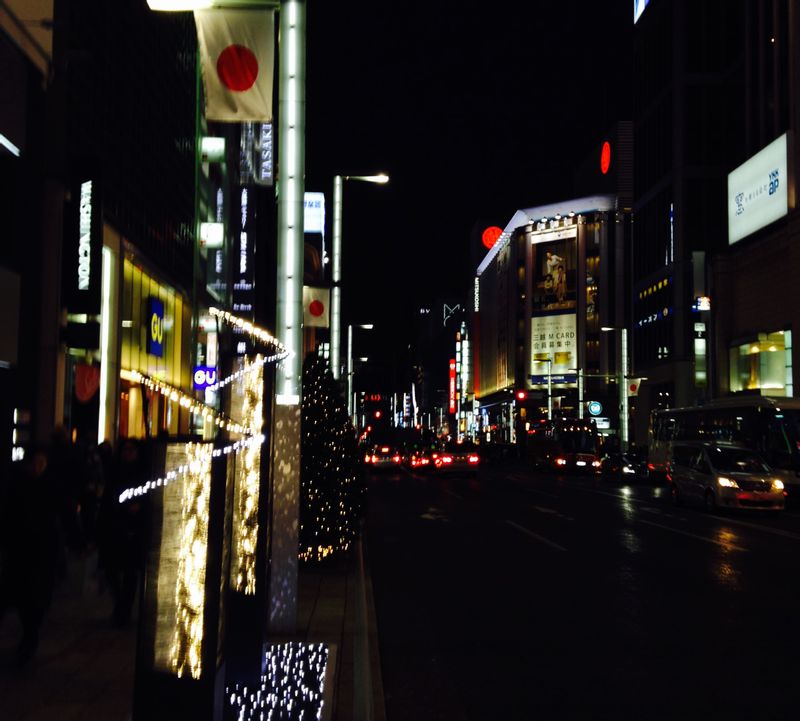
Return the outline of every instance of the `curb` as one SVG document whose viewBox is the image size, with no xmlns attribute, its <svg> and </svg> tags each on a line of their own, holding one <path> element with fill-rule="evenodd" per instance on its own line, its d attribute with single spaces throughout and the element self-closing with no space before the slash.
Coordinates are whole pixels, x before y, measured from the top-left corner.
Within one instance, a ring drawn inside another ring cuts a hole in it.
<svg viewBox="0 0 800 721">
<path fill-rule="evenodd" d="M 358 568 L 356 588 L 355 610 L 356 616 L 354 646 L 354 714 L 353 721 L 386 721 L 385 703 L 381 670 L 378 633 L 371 578 L 365 558 L 363 541 L 359 539 L 357 546 L 357 556 Z"/>
</svg>

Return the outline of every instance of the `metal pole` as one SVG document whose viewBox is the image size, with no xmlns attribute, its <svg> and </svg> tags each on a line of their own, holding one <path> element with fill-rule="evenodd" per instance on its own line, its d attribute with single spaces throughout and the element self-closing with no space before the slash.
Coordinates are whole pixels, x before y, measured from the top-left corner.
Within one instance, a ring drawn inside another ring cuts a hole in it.
<svg viewBox="0 0 800 721">
<path fill-rule="evenodd" d="M 342 242 L 342 215 L 343 179 L 342 175 L 335 175 L 334 179 L 333 206 L 332 272 L 331 332 L 331 362 L 333 377 L 338 380 L 340 376 L 340 340 L 341 318 L 341 264 Z"/>
<path fill-rule="evenodd" d="M 584 419 L 584 395 L 583 376 L 583 372 L 580 368 L 577 370 L 578 376 L 578 415 L 579 419 Z"/>
<path fill-rule="evenodd" d="M 353 403 L 352 399 L 353 391 L 353 359 L 352 355 L 353 337 L 353 327 L 351 323 L 348 327 L 347 364 L 347 378 L 348 400 L 348 413 L 351 418 L 353 417 Z"/>
<path fill-rule="evenodd" d="M 627 390 L 628 364 L 628 355 L 627 328 L 623 327 L 620 334 L 620 406 L 620 432 L 621 450 L 625 451 L 628 447 L 629 423 L 628 395 Z"/>
<path fill-rule="evenodd" d="M 280 4 L 279 83 L 279 126 L 280 190 L 278 208 L 277 296 L 276 313 L 277 335 L 289 351 L 289 356 L 281 363 L 276 381 L 272 469 L 273 479 L 272 495 L 276 500 L 272 509 L 269 629 L 271 633 L 290 633 L 297 629 L 297 560 L 300 465 L 300 407 L 302 360 L 302 303 L 304 220 L 303 206 L 305 165 L 305 90 L 306 6 L 303 0 L 285 0 Z"/>
<path fill-rule="evenodd" d="M 552 359 L 548 358 L 547 360 L 548 366 L 548 379 L 547 377 L 548 385 L 547 383 L 548 391 L 548 420 L 552 420 L 553 413 L 552 400 Z"/>
</svg>

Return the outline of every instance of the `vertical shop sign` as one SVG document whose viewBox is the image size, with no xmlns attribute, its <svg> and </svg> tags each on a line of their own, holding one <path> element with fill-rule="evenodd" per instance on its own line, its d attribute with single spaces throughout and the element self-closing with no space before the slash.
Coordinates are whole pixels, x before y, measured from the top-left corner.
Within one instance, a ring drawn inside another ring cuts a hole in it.
<svg viewBox="0 0 800 721">
<path fill-rule="evenodd" d="M 102 244 L 99 200 L 97 196 L 97 184 L 90 179 L 76 185 L 72 193 L 72 200 L 67 206 L 63 274 L 64 304 L 70 313 L 84 313 L 97 316 L 100 312 L 101 290 L 101 270 Z"/>
<path fill-rule="evenodd" d="M 254 206 L 255 194 L 252 188 L 242 187 L 240 193 L 240 226 L 233 258 L 233 286 L 232 297 L 234 314 L 249 320 L 253 320 L 254 310 L 254 281 L 255 225 L 254 221 L 255 213 Z M 250 346 L 246 336 L 240 332 L 237 336 L 235 346 L 237 355 L 242 355 L 249 352 Z"/>
<path fill-rule="evenodd" d="M 456 410 L 456 360 L 451 358 L 449 366 L 449 413 L 453 414 Z"/>
</svg>

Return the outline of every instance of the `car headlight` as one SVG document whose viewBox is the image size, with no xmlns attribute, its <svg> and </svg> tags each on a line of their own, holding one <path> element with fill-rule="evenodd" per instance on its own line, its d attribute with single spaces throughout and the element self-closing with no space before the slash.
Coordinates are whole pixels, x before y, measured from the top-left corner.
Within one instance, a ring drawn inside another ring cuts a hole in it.
<svg viewBox="0 0 800 721">
<path fill-rule="evenodd" d="M 783 481 L 779 479 L 773 479 L 772 484 L 773 489 L 778 490 L 784 490 L 785 487 Z"/>
<path fill-rule="evenodd" d="M 635 474 L 636 470 L 632 467 L 627 465 L 622 468 L 623 473 L 631 474 Z"/>
<path fill-rule="evenodd" d="M 718 477 L 717 482 L 719 486 L 733 488 L 740 488 L 735 480 L 724 477 Z"/>
</svg>

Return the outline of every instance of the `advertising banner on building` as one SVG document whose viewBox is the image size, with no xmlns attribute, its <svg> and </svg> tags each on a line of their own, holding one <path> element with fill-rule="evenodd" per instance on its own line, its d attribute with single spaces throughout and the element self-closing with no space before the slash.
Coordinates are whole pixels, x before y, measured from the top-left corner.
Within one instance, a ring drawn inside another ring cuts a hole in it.
<svg viewBox="0 0 800 721">
<path fill-rule="evenodd" d="M 788 148 L 787 135 L 783 134 L 728 175 L 728 228 L 729 244 L 732 244 L 786 215 L 789 207 Z"/>
<path fill-rule="evenodd" d="M 561 313 L 533 317 L 531 323 L 531 360 L 530 375 L 532 384 L 546 384 L 550 373 L 552 384 L 576 382 L 577 354 L 577 318 L 575 313 Z"/>
<path fill-rule="evenodd" d="M 532 293 L 533 313 L 544 312 L 574 310 L 577 304 L 576 284 L 577 266 L 577 228 L 533 235 L 534 251 L 534 273 Z"/>
</svg>

